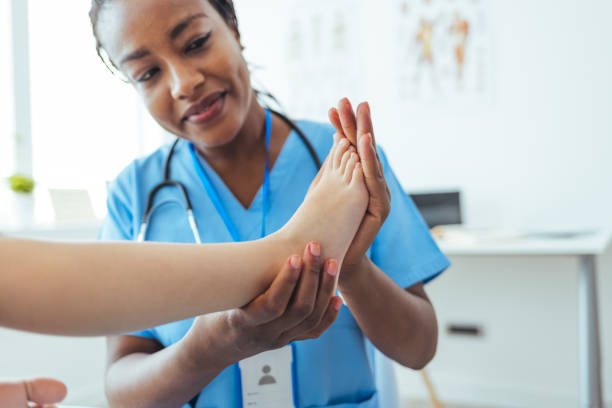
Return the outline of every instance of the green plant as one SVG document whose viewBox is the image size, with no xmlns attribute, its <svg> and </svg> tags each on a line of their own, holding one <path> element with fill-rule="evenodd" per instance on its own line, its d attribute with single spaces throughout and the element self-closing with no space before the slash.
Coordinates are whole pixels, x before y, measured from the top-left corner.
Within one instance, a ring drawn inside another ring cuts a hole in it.
<svg viewBox="0 0 612 408">
<path fill-rule="evenodd" d="M 13 174 L 9 179 L 11 189 L 15 192 L 20 193 L 30 193 L 34 190 L 35 183 L 32 179 L 26 176 L 18 174 Z"/>
</svg>

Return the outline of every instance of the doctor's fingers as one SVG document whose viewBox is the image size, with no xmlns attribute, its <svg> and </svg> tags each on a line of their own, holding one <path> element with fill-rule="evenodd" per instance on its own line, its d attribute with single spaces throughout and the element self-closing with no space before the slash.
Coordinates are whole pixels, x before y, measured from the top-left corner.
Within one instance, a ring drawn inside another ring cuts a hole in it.
<svg viewBox="0 0 612 408">
<path fill-rule="evenodd" d="M 315 254 L 309 253 L 304 253 L 304 266 L 299 286 L 296 290 L 285 314 L 276 320 L 260 328 L 274 338 L 275 347 L 280 347 L 286 345 L 284 333 L 294 330 L 294 333 L 303 334 L 307 329 L 303 326 L 313 327 L 321 320 L 334 291 L 335 281 L 321 264 L 320 257 L 320 248 L 314 246 Z M 312 251 L 308 246 L 307 252 Z"/>
<path fill-rule="evenodd" d="M 334 142 L 338 138 L 342 137 L 346 137 L 343 129 L 338 110 L 334 107 L 333 107 L 329 109 L 328 114 L 329 119 L 331 123 L 335 128 L 337 132 L 334 136 Z"/>
<path fill-rule="evenodd" d="M 367 186 L 370 191 L 370 194 L 374 193 L 372 189 L 386 185 L 382 164 L 378 156 L 373 136 L 369 133 L 360 137 L 358 151 L 362 164 Z"/>
<path fill-rule="evenodd" d="M 329 300 L 317 326 L 313 329 L 307 329 L 306 323 L 301 324 L 289 330 L 283 331 L 278 331 L 283 326 L 279 326 L 273 322 L 259 327 L 250 334 L 250 339 L 256 343 L 262 350 L 271 350 L 283 347 L 294 341 L 313 339 L 320 337 L 335 321 L 342 305 L 342 301 L 339 297 L 335 296 Z"/>
<path fill-rule="evenodd" d="M 335 321 L 339 313 L 339 311 L 343 303 L 340 297 L 334 296 L 329 302 L 322 318 L 316 327 L 308 331 L 297 332 L 293 330 L 283 335 L 283 340 L 285 343 L 289 343 L 293 341 L 299 341 L 319 338 Z"/>
<path fill-rule="evenodd" d="M 381 225 L 387 217 L 390 211 L 391 199 L 390 192 L 384 174 L 381 162 L 376 154 L 376 150 L 373 137 L 369 134 L 360 139 L 361 160 L 366 186 L 370 195 L 370 201 L 368 207 L 368 213 L 380 219 Z"/>
<path fill-rule="evenodd" d="M 281 268 L 281 270 L 267 290 L 242 309 L 245 313 L 245 323 L 252 326 L 259 326 L 274 321 L 284 315 L 299 281 L 300 276 L 304 267 L 304 263 L 301 257 L 297 255 L 291 255 Z"/>
<path fill-rule="evenodd" d="M 283 337 L 287 338 L 291 341 L 296 338 L 309 335 L 313 331 L 318 331 L 322 323 L 330 318 L 328 309 L 333 301 L 336 287 L 338 272 L 338 261 L 331 259 L 326 261 L 323 270 L 323 274 L 319 288 L 314 308 L 311 313 L 307 316 L 297 325 L 292 328 L 286 328 Z M 323 325 L 326 329 L 330 323 Z M 320 330 L 321 334 L 325 329 Z"/>
<path fill-rule="evenodd" d="M 371 116 L 371 110 L 368 102 L 363 102 L 358 105 L 356 112 L 357 134 L 357 138 L 359 139 L 359 137 L 369 133 L 374 136 L 374 131 Z"/>
<path fill-rule="evenodd" d="M 338 111 L 343 131 L 345 135 L 354 146 L 358 145 L 357 144 L 357 124 L 354 112 L 351 104 L 348 98 L 343 98 L 339 103 Z"/>
<path fill-rule="evenodd" d="M 371 144 L 374 148 L 373 150 L 376 157 L 376 163 L 378 167 L 378 171 L 382 174 L 382 166 L 376 148 L 376 140 L 372 123 L 370 105 L 366 102 L 362 102 L 357 109 L 357 145 L 358 151 L 361 157 L 364 144 L 363 139 L 367 137 L 368 135 L 371 140 Z"/>
<path fill-rule="evenodd" d="M 298 325 L 310 316 L 314 312 L 320 285 L 323 266 L 321 259 L 321 245 L 317 242 L 312 242 L 307 245 L 303 255 L 303 267 L 301 277 L 292 299 L 284 315 L 275 322 L 279 333 L 283 332 Z"/>
</svg>

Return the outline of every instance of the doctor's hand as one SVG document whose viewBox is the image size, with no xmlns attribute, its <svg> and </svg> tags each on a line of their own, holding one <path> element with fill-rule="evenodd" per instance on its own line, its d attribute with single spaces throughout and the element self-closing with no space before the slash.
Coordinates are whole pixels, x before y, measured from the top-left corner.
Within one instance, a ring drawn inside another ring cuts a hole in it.
<svg viewBox="0 0 612 408">
<path fill-rule="evenodd" d="M 372 244 L 390 211 L 391 196 L 384 175 L 383 167 L 377 152 L 369 104 L 363 102 L 357 108 L 356 116 L 348 99 L 344 98 L 339 103 L 338 108 L 331 108 L 329 112 L 329 119 L 341 137 L 345 137 L 356 147 L 361 160 L 366 185 L 370 195 L 367 211 L 355 237 L 345 257 L 339 280 L 339 286 L 341 291 L 345 282 L 364 265 L 369 264 L 365 253 Z"/>
<path fill-rule="evenodd" d="M 218 366 L 228 366 L 236 362 L 265 351 L 280 348 L 294 341 L 318 338 L 335 321 L 342 303 L 341 299 L 334 295 L 337 281 L 338 263 L 334 260 L 321 261 L 321 249 L 319 244 L 313 242 L 307 246 L 302 257 L 295 255 L 289 258 L 283 265 L 281 270 L 267 290 L 244 307 L 213 315 L 216 321 L 212 326 L 206 315 L 198 318 L 190 330 L 198 330 L 198 320 L 202 319 L 202 332 L 209 331 L 214 326 L 219 338 L 214 340 Z M 211 354 L 204 349 L 210 346 L 210 340 L 201 343 L 202 355 Z"/>
<path fill-rule="evenodd" d="M 67 391 L 66 386 L 55 379 L 38 379 L 25 381 L 7 382 L 0 381 L 0 406 L 4 408 L 25 408 L 29 407 L 38 408 L 51 408 L 56 406 L 51 404 L 60 403 L 65 398 Z"/>
</svg>

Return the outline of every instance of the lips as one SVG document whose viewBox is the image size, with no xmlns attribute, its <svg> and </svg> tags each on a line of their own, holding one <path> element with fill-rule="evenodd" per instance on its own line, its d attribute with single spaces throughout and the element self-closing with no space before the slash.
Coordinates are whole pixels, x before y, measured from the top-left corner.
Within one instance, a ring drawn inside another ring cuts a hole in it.
<svg viewBox="0 0 612 408">
<path fill-rule="evenodd" d="M 199 117 L 205 116 L 206 112 L 217 103 L 221 99 L 227 95 L 227 91 L 218 91 L 210 94 L 206 96 L 203 100 L 196 104 L 191 106 L 184 114 L 182 120 L 185 121 L 196 119 Z"/>
</svg>

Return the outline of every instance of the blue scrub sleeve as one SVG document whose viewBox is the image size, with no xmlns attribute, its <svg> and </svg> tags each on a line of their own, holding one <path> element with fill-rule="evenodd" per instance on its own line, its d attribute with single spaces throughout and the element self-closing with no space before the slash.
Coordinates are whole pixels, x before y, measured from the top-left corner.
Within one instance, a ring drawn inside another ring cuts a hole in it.
<svg viewBox="0 0 612 408">
<path fill-rule="evenodd" d="M 394 280 L 399 286 L 406 288 L 420 282 L 427 283 L 439 275 L 451 264 L 440 250 L 431 235 L 427 226 L 411 198 L 406 194 L 390 166 L 383 150 L 378 148 L 379 156 L 383 166 L 385 176 L 391 195 L 391 209 L 388 217 L 372 246 L 371 258 L 373 262 Z"/>
<path fill-rule="evenodd" d="M 133 240 L 135 235 L 133 229 L 133 215 L 131 209 L 130 191 L 134 189 L 129 187 L 133 185 L 133 165 L 130 165 L 109 185 L 107 203 L 107 215 L 104 220 L 98 235 L 98 239 L 102 241 Z"/>
<path fill-rule="evenodd" d="M 125 333 L 125 335 L 140 337 L 148 338 L 154 340 L 158 340 L 158 338 L 153 327 L 152 329 L 148 329 L 140 331 L 135 332 Z"/>
</svg>

